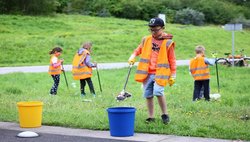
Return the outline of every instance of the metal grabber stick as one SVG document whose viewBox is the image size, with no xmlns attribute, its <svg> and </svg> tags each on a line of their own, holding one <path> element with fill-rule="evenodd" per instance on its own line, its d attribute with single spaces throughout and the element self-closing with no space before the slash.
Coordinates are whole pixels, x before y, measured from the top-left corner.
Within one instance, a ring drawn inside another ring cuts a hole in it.
<svg viewBox="0 0 250 142">
<path fill-rule="evenodd" d="M 98 79 L 100 91 L 102 92 L 102 89 L 100 79 L 98 68 L 96 65 L 96 68 Z"/>
<path fill-rule="evenodd" d="M 218 93 L 220 93 L 220 88 L 219 81 L 218 68 L 217 62 L 218 62 L 217 58 L 215 58 L 216 70 L 217 81 Z"/>
<path fill-rule="evenodd" d="M 132 67 L 134 65 L 131 65 L 133 64 L 129 65 L 129 69 L 128 74 L 126 78 L 126 81 L 123 88 L 123 91 L 125 91 L 128 81 Z"/>
<path fill-rule="evenodd" d="M 132 95 L 131 93 L 125 91 L 126 89 L 126 88 L 130 74 L 131 70 L 133 65 L 131 64 L 130 63 L 128 73 L 126 79 L 126 81 L 124 85 L 123 90 L 119 93 L 117 97 L 116 96 L 117 101 L 122 101 L 129 97 L 133 96 Z"/>
<path fill-rule="evenodd" d="M 63 66 L 63 62 L 62 64 L 62 68 L 65 80 L 67 88 L 68 90 L 69 88 L 66 76 L 65 71 Z"/>
</svg>

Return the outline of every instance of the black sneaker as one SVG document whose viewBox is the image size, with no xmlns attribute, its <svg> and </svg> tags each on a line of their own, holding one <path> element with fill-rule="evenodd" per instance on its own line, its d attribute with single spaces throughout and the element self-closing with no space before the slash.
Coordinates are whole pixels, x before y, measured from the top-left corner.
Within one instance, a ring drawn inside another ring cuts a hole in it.
<svg viewBox="0 0 250 142">
<path fill-rule="evenodd" d="M 144 121 L 147 123 L 155 122 L 155 118 L 148 118 Z"/>
<path fill-rule="evenodd" d="M 164 124 L 168 124 L 170 121 L 170 119 L 168 115 L 167 114 L 163 114 L 161 117 Z"/>
</svg>

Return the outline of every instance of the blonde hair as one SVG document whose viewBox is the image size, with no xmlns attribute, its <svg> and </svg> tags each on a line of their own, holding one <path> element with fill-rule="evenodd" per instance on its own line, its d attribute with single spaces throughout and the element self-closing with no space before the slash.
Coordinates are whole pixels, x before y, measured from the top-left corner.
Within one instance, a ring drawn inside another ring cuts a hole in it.
<svg viewBox="0 0 250 142">
<path fill-rule="evenodd" d="M 205 52 L 205 47 L 203 45 L 200 45 L 196 46 L 195 50 L 196 54 L 200 54 Z"/>
<path fill-rule="evenodd" d="M 92 42 L 86 42 L 82 44 L 82 48 L 86 48 L 88 46 L 92 47 L 90 46 L 92 46 Z"/>
</svg>

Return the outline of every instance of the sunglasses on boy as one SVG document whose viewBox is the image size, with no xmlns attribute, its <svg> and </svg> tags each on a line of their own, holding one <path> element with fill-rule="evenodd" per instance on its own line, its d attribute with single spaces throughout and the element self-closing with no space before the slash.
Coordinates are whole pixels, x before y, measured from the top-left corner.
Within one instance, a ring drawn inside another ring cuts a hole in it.
<svg viewBox="0 0 250 142">
<path fill-rule="evenodd" d="M 157 33 L 158 32 L 163 28 L 157 28 L 159 29 L 154 28 L 150 28 L 148 30 L 151 32 Z"/>
</svg>

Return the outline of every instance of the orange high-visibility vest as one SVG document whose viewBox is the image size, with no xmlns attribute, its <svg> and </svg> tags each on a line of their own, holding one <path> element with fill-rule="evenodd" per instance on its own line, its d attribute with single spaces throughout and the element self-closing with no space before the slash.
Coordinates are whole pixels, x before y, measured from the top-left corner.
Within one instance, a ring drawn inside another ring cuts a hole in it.
<svg viewBox="0 0 250 142">
<path fill-rule="evenodd" d="M 56 75 L 61 74 L 61 65 L 55 68 L 54 66 L 53 68 L 52 58 L 56 57 L 57 59 L 57 57 L 53 55 L 52 57 L 51 55 L 50 62 L 49 69 L 48 73 L 51 75 Z M 59 61 L 58 59 L 57 64 Z"/>
<path fill-rule="evenodd" d="M 205 58 L 203 57 L 197 57 L 193 59 L 190 62 L 190 71 L 195 81 L 196 80 L 206 80 L 210 78 L 209 68 L 207 64 L 205 64 Z"/>
<path fill-rule="evenodd" d="M 84 79 L 89 78 L 92 76 L 92 68 L 87 66 L 84 62 L 85 58 L 86 58 L 87 54 L 91 54 L 86 50 L 85 49 L 83 53 L 79 55 L 80 54 L 76 53 L 73 59 L 72 68 L 73 79 L 76 80 Z"/>
<path fill-rule="evenodd" d="M 155 80 L 158 85 L 162 86 L 166 86 L 170 77 L 171 72 L 170 71 L 170 67 L 169 65 L 167 52 L 169 48 L 167 47 L 171 47 L 171 44 L 175 44 L 170 40 L 164 39 L 160 47 L 159 53 L 158 55 L 156 69 Z M 146 37 L 143 45 L 142 50 L 140 57 L 140 59 L 135 76 L 135 80 L 138 82 L 144 82 L 146 79 L 148 75 L 149 63 L 152 50 L 152 36 L 147 36 L 149 37 Z"/>
</svg>

